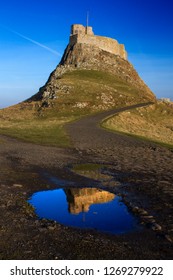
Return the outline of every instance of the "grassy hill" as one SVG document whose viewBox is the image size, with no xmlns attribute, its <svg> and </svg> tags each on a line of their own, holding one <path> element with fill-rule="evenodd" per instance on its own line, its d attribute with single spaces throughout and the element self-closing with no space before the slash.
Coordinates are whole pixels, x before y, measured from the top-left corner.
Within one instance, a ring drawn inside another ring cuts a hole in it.
<svg viewBox="0 0 173 280">
<path fill-rule="evenodd" d="M 29 100 L 8 108 L 0 110 L 0 133 L 23 139 L 24 140 L 47 145 L 65 146 L 70 145 L 70 141 L 63 128 L 64 124 L 86 115 L 113 108 L 123 107 L 127 105 L 139 103 L 150 100 L 144 92 L 121 79 L 117 76 L 106 72 L 95 70 L 89 70 L 81 69 L 64 73 L 63 75 L 54 81 L 54 87 L 58 89 L 53 99 L 45 97 L 37 101 Z"/>
</svg>

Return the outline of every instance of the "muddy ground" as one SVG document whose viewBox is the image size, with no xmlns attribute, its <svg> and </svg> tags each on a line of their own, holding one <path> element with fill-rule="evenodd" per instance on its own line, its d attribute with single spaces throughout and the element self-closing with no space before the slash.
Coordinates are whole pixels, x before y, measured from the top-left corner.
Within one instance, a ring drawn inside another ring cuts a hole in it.
<svg viewBox="0 0 173 280">
<path fill-rule="evenodd" d="M 123 135 L 110 132 L 99 127 L 98 122 L 109 114 L 105 113 L 85 118 L 75 123 L 69 124 L 66 129 L 72 139 L 73 147 L 68 149 L 43 146 L 27 143 L 4 136 L 0 136 L 0 163 L 1 169 L 0 180 L 0 228 L 1 232 L 0 241 L 0 259 L 7 259 L 173 259 L 173 253 L 173 151 L 167 149 L 154 144 Z M 58 188 L 62 186 L 51 181 L 52 176 L 62 180 L 68 180 L 73 187 L 100 187 L 113 193 L 122 195 L 123 200 L 136 217 L 142 226 L 141 230 L 120 235 L 101 233 L 95 230 L 83 230 L 62 225 L 55 222 L 37 218 L 33 210 L 26 201 L 35 191 Z M 92 172 L 91 176 L 82 176 L 72 171 L 71 166 L 85 163 L 97 163 L 103 166 L 96 178 Z M 107 176 L 107 180 L 103 180 L 103 175 Z"/>
</svg>

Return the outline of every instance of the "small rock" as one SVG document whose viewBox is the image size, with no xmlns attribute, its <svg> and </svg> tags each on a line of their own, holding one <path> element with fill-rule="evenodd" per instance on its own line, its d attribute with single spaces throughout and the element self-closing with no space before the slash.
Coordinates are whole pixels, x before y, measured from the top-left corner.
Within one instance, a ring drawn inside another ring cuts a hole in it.
<svg viewBox="0 0 173 280">
<path fill-rule="evenodd" d="M 24 223 L 22 222 L 26 222 L 26 219 L 25 218 L 21 218 L 20 221 L 20 222 Z"/>
<path fill-rule="evenodd" d="M 133 207 L 132 210 L 133 212 L 137 213 L 139 211 L 139 207 Z"/>
<path fill-rule="evenodd" d="M 48 229 L 51 230 L 55 230 L 56 226 L 48 226 Z"/>
<path fill-rule="evenodd" d="M 11 201 L 8 201 L 6 205 L 8 208 L 11 204 L 12 205 Z"/>
<path fill-rule="evenodd" d="M 155 223 L 151 225 L 153 226 L 151 228 L 155 231 L 161 231 L 162 229 L 162 228 L 159 224 Z"/>
<path fill-rule="evenodd" d="M 20 188 L 24 186 L 20 184 L 19 184 L 13 184 L 13 187 L 19 187 Z"/>
<path fill-rule="evenodd" d="M 173 242 L 170 236 L 169 235 L 165 235 L 166 240 L 170 242 L 171 243 L 173 243 Z"/>
<path fill-rule="evenodd" d="M 115 181 L 111 181 L 109 184 L 110 187 L 115 187 L 120 185 L 120 183 Z"/>
<path fill-rule="evenodd" d="M 149 216 L 145 215 L 140 217 L 143 219 L 150 220 L 155 218 L 153 216 Z"/>
<path fill-rule="evenodd" d="M 147 215 L 149 216 L 144 216 L 149 219 L 153 219 L 154 217 L 151 215 Z"/>
<path fill-rule="evenodd" d="M 155 219 L 149 219 L 148 222 L 153 224 L 154 223 L 156 222 Z"/>
<path fill-rule="evenodd" d="M 41 232 L 44 232 L 48 229 L 44 228 L 39 228 L 40 233 Z"/>
<path fill-rule="evenodd" d="M 148 212 L 141 208 L 136 207 L 138 208 L 137 211 L 140 215 L 148 215 Z"/>
</svg>

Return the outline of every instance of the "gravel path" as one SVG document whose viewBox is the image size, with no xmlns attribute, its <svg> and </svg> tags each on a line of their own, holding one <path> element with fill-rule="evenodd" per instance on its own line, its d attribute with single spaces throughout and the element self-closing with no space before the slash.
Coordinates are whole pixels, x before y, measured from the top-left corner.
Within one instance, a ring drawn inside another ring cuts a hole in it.
<svg viewBox="0 0 173 280">
<path fill-rule="evenodd" d="M 99 123 L 104 119 L 112 115 L 113 115 L 136 108 L 143 107 L 153 103 L 144 103 L 142 104 L 134 105 L 123 108 L 110 110 L 105 112 L 99 113 L 95 115 L 83 118 L 73 123 L 66 125 L 69 134 L 73 141 L 74 146 L 78 148 L 85 149 L 96 149 L 96 150 L 105 148 L 109 149 L 113 149 L 121 147 L 129 146 L 134 147 L 135 144 L 141 146 L 141 142 L 137 141 L 133 138 L 128 137 L 120 135 L 101 129 Z"/>
</svg>

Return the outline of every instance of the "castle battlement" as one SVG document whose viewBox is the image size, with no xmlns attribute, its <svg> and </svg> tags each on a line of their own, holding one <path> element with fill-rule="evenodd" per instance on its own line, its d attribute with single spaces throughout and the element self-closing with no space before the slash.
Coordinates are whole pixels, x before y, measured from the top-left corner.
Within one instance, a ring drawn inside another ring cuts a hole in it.
<svg viewBox="0 0 173 280">
<path fill-rule="evenodd" d="M 100 48 L 101 49 L 119 56 L 127 60 L 127 53 L 123 44 L 119 44 L 118 41 L 111 38 L 100 36 L 94 35 L 92 28 L 93 27 L 87 26 L 86 27 L 80 24 L 75 24 L 71 26 L 71 32 L 69 45 L 72 46 L 77 43 L 80 43 L 94 45 Z"/>
</svg>

